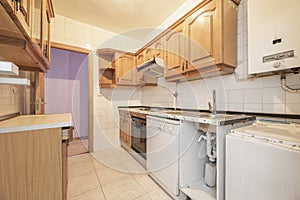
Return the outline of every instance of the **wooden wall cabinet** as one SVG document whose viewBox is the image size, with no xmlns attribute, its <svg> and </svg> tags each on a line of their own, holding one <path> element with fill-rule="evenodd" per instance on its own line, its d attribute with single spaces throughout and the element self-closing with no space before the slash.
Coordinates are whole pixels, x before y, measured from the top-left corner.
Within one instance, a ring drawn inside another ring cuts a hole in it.
<svg viewBox="0 0 300 200">
<path fill-rule="evenodd" d="M 186 81 L 233 73 L 237 63 L 237 6 L 240 0 L 230 0 L 226 1 L 220 0 L 204 0 L 187 14 L 150 42 L 134 54 L 129 53 L 135 57 L 135 65 L 139 65 L 146 61 L 155 57 L 163 58 L 165 62 L 165 71 L 164 75 L 166 81 Z M 116 59 L 115 72 L 117 85 L 121 85 L 136 86 L 149 83 L 145 76 L 138 73 L 133 69 L 132 64 L 134 59 L 128 56 L 123 52 L 124 56 L 120 56 L 120 58 Z"/>
<path fill-rule="evenodd" d="M 212 0 L 206 0 L 200 8 L 195 11 L 188 17 L 182 21 L 182 31 L 184 36 L 181 41 L 183 52 L 183 56 L 182 60 L 174 56 L 171 60 L 167 59 L 167 61 L 172 62 L 171 67 L 177 67 L 180 72 L 177 76 L 167 76 L 166 79 L 170 81 L 189 80 L 226 74 L 233 73 L 237 63 L 237 6 L 234 1 Z M 181 65 L 179 68 L 178 65 L 179 61 L 181 61 Z M 179 46 L 175 41 L 175 45 Z"/>
<path fill-rule="evenodd" d="M 125 144 L 127 147 L 131 147 L 131 117 L 129 112 L 125 111 L 120 111 L 120 139 L 121 143 L 124 147 Z"/>
<path fill-rule="evenodd" d="M 184 24 L 182 23 L 172 30 L 164 37 L 165 39 L 165 76 L 166 80 L 167 80 L 174 77 L 180 77 L 183 68 L 185 63 L 184 56 L 183 56 L 185 52 L 184 39 L 183 30 L 184 32 Z"/>
<path fill-rule="evenodd" d="M 51 0 L 9 0 L 1 0 L 0 3 L 0 55 L 3 60 L 14 62 L 16 64 L 23 70 L 46 72 L 49 68 L 50 52 L 50 22 L 54 15 L 53 8 Z M 35 37 L 35 29 L 40 30 L 38 38 Z M 40 12 L 36 12 L 37 5 L 40 5 Z"/>
<path fill-rule="evenodd" d="M 115 62 L 116 70 L 115 68 L 116 84 L 119 85 L 126 85 L 130 86 L 132 85 L 136 85 L 136 79 L 135 74 L 136 76 L 135 70 L 136 72 L 135 65 L 135 59 L 134 55 L 128 54 L 123 54 L 116 56 Z"/>
<path fill-rule="evenodd" d="M 99 77 L 99 83 L 100 87 L 105 88 L 112 88 L 118 86 L 131 86 L 149 85 L 153 86 L 156 85 L 156 78 L 149 77 L 137 71 L 136 66 L 140 65 L 146 61 L 144 52 L 137 55 L 133 54 L 134 53 L 125 52 L 113 49 L 98 49 L 97 53 L 98 57 Z"/>
</svg>

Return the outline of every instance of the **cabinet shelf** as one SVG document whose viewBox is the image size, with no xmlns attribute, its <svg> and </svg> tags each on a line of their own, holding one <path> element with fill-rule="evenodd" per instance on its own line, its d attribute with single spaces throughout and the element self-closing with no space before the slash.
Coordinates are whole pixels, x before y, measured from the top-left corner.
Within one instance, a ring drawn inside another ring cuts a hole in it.
<svg viewBox="0 0 300 200">
<path fill-rule="evenodd" d="M 179 189 L 181 190 L 181 191 L 192 199 L 195 200 L 215 200 L 216 198 L 216 187 L 213 187 L 211 188 L 205 185 L 204 180 L 205 179 L 200 179 L 188 185 L 187 187 Z"/>
</svg>

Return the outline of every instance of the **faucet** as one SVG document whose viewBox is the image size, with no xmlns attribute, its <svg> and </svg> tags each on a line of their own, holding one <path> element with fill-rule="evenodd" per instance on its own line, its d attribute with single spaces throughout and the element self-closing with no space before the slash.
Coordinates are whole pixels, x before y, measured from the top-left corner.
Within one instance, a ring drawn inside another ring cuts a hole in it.
<svg viewBox="0 0 300 200">
<path fill-rule="evenodd" d="M 216 90 L 213 90 L 213 101 L 212 106 L 210 102 L 208 102 L 209 110 L 211 111 L 212 115 L 216 115 L 217 114 L 216 105 Z"/>
</svg>

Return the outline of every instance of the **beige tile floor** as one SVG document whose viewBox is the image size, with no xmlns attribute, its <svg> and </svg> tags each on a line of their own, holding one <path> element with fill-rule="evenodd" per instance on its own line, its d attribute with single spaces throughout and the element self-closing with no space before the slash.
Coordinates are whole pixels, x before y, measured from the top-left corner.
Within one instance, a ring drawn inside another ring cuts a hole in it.
<svg viewBox="0 0 300 200">
<path fill-rule="evenodd" d="M 172 200 L 147 174 L 143 168 L 125 151 L 121 148 L 115 148 L 89 154 L 90 153 L 70 157 L 68 158 L 69 162 L 69 169 L 68 200 Z"/>
</svg>

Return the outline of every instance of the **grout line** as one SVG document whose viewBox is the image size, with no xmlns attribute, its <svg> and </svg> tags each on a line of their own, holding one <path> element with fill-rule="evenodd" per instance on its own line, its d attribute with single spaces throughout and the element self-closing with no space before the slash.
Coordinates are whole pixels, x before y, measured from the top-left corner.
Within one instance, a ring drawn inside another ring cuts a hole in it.
<svg viewBox="0 0 300 200">
<path fill-rule="evenodd" d="M 102 186 L 100 179 L 96 170 L 96 168 L 94 164 L 94 162 L 91 157 L 92 157 L 90 153 L 88 154 L 90 155 L 89 158 L 90 162 L 91 162 L 95 173 L 99 184 L 100 186 L 100 188 L 104 197 L 105 200 L 106 200 L 106 197 L 104 192 Z"/>
</svg>

